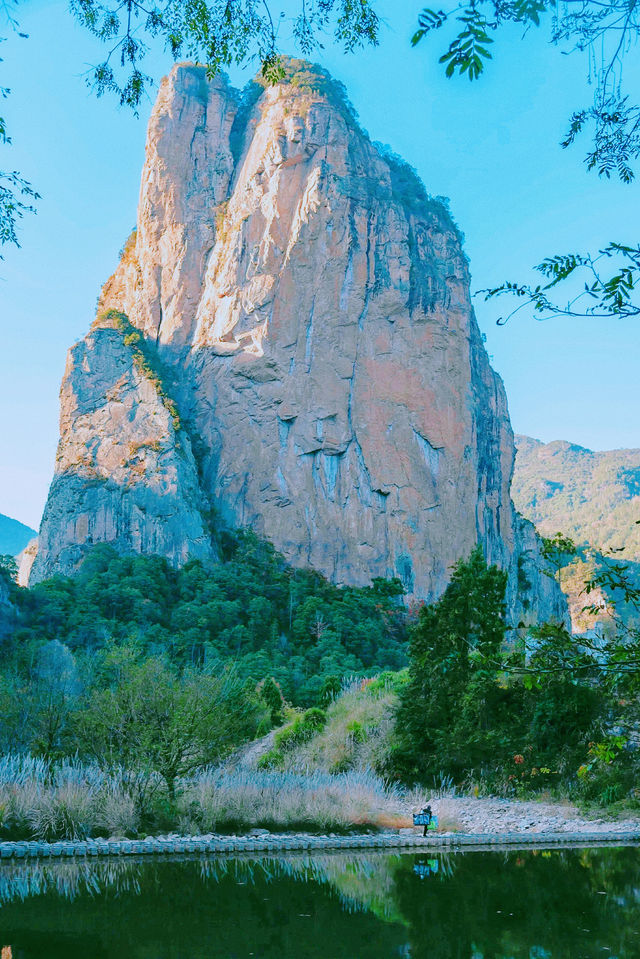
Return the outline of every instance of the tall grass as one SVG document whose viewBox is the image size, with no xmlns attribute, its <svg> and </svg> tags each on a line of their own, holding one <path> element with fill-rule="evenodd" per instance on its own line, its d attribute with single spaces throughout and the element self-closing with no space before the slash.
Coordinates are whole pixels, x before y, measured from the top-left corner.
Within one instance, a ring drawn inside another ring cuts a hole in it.
<svg viewBox="0 0 640 959">
<path fill-rule="evenodd" d="M 262 827 L 272 829 L 287 829 L 342 830 L 353 827 L 404 825 L 405 818 L 399 811 L 402 795 L 399 787 L 389 785 L 373 773 L 356 771 L 335 775 L 320 771 L 301 773 L 290 771 L 212 770 L 201 774 L 185 786 L 180 802 L 180 820 L 183 831 L 204 833 L 235 828 Z"/>
<path fill-rule="evenodd" d="M 108 774 L 96 767 L 69 760 L 58 764 L 38 758 L 8 755 L 0 759 L 0 838 L 31 838 L 47 840 L 60 838 L 81 839 L 94 835 L 132 835 L 136 833 L 140 822 L 140 814 L 132 797 L 127 791 L 122 774 Z"/>
<path fill-rule="evenodd" d="M 0 839 L 81 839 L 93 836 L 134 836 L 142 832 L 177 830 L 189 834 L 248 829 L 254 827 L 285 830 L 340 831 L 356 827 L 393 827 L 407 824 L 402 809 L 404 792 L 398 787 L 389 785 L 374 773 L 353 771 L 336 775 L 320 771 L 307 772 L 210 769 L 179 783 L 178 803 L 172 804 L 157 782 L 154 789 L 141 793 L 133 784 L 136 779 L 121 772 L 112 774 L 78 762 L 52 763 L 29 757 L 7 756 L 0 760 Z"/>
<path fill-rule="evenodd" d="M 371 770 L 383 776 L 388 767 L 394 736 L 394 712 L 397 701 L 397 692 L 390 686 L 379 680 L 367 680 L 357 679 L 344 686 L 343 692 L 327 707 L 325 725 L 310 740 L 282 751 L 281 764 L 285 770 L 318 769 L 338 774 L 351 770 L 363 772 Z"/>
</svg>

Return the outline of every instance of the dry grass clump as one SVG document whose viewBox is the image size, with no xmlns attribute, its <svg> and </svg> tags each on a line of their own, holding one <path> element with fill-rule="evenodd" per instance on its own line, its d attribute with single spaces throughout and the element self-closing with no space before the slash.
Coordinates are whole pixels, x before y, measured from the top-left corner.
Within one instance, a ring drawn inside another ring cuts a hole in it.
<svg viewBox="0 0 640 959">
<path fill-rule="evenodd" d="M 284 759 L 284 769 L 320 769 L 336 774 L 350 770 L 363 771 L 373 770 L 382 776 L 385 772 L 393 740 L 394 710 L 397 700 L 397 694 L 391 685 L 378 679 L 353 681 L 345 690 L 326 710 L 326 724 L 311 740 L 286 753 Z"/>
<path fill-rule="evenodd" d="M 27 834 L 30 830 L 29 812 L 35 807 L 39 796 L 46 787 L 48 772 L 48 764 L 42 760 L 26 757 L 8 755 L 0 759 L 0 831 Z"/>
<path fill-rule="evenodd" d="M 130 791 L 127 790 L 121 780 L 116 778 L 108 780 L 101 792 L 99 807 L 99 827 L 109 835 L 118 836 L 125 836 L 134 835 L 139 831 L 141 815 L 139 807 Z"/>
<path fill-rule="evenodd" d="M 96 792 L 89 784 L 70 781 L 41 791 L 27 814 L 27 820 L 34 838 L 49 840 L 56 839 L 61 836 L 71 839 L 83 839 L 93 834 L 98 824 L 98 806 Z"/>
<path fill-rule="evenodd" d="M 452 798 L 442 798 L 433 803 L 434 810 L 438 816 L 438 832 L 458 832 L 465 830 L 457 814 L 457 806 L 455 802 Z"/>
<path fill-rule="evenodd" d="M 356 826 L 389 826 L 397 821 L 402 824 L 403 816 L 399 811 L 401 796 L 399 788 L 387 784 L 373 773 L 353 772 L 335 775 L 319 771 L 304 773 L 278 771 L 212 770 L 202 774 L 186 786 L 180 801 L 181 827 L 188 833 L 259 827 L 274 829 L 344 830 Z"/>
<path fill-rule="evenodd" d="M 246 829 L 253 827 L 287 830 L 341 831 L 355 827 L 396 827 L 404 825 L 403 790 L 389 784 L 373 773 L 353 771 L 336 775 L 321 771 L 310 772 L 233 770 L 220 768 L 207 770 L 192 778 L 180 782 L 177 806 L 163 804 L 164 828 L 177 828 L 189 834 Z M 153 802 L 164 797 L 159 793 L 148 794 L 145 806 L 124 772 L 108 774 L 95 767 L 76 763 L 53 764 L 39 759 L 9 756 L 0 760 L 0 838 L 81 839 L 97 835 L 135 835 L 144 823 L 147 829 L 153 822 Z"/>
<path fill-rule="evenodd" d="M 70 762 L 55 765 L 39 758 L 9 755 L 0 759 L 0 832 L 7 836 L 25 836 L 45 840 L 60 839 L 81 839 L 98 834 L 135 834 L 139 824 L 139 816 L 133 798 L 124 788 L 122 778 L 104 773 L 96 767 Z"/>
</svg>

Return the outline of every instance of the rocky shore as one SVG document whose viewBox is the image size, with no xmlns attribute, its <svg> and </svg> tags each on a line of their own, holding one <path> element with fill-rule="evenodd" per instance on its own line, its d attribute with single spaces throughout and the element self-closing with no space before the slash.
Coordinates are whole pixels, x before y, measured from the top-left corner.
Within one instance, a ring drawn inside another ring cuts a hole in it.
<svg viewBox="0 0 640 959">
<path fill-rule="evenodd" d="M 516 847 L 534 845 L 543 847 L 599 843 L 608 844 L 640 842 L 640 828 L 633 831 L 594 831 L 519 833 L 435 833 L 424 838 L 410 829 L 411 835 L 396 832 L 366 835 L 263 834 L 256 836 L 173 836 L 149 837 L 140 840 L 118 839 L 65 840 L 53 842 L 32 841 L 0 843 L 0 860 L 34 858 L 52 858 L 144 855 L 159 854 L 229 854 L 284 851 L 306 851 L 336 849 L 371 849 L 375 848 L 402 849 L 413 847 L 434 850 L 444 848 L 510 846 Z"/>
<path fill-rule="evenodd" d="M 517 800 L 461 796 L 432 799 L 430 805 L 439 818 L 441 831 L 451 830 L 456 832 L 477 834 L 514 833 L 523 835 L 548 833 L 631 834 L 640 834 L 640 815 L 630 815 L 623 818 L 607 818 L 605 814 L 588 816 L 569 803 Z"/>
<path fill-rule="evenodd" d="M 573 806 L 532 801 L 517 801 L 487 798 L 447 797 L 431 800 L 431 806 L 440 819 L 440 831 L 423 837 L 421 827 L 409 827 L 372 833 L 331 834 L 275 833 L 257 828 L 244 835 L 211 834 L 199 836 L 168 835 L 148 837 L 142 839 L 106 838 L 53 841 L 21 841 L 0 843 L 0 859 L 47 858 L 173 854 L 230 854 L 293 850 L 304 851 L 335 849 L 406 849 L 411 847 L 429 849 L 470 847 L 477 848 L 500 846 L 559 846 L 600 843 L 607 844 L 640 842 L 640 817 L 610 820 L 580 816 Z"/>
</svg>

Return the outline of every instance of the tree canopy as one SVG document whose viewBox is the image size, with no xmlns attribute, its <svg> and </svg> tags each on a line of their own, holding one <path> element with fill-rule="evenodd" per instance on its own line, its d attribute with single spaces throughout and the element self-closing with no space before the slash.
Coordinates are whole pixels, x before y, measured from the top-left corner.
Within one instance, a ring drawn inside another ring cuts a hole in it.
<svg viewBox="0 0 640 959">
<path fill-rule="evenodd" d="M 456 564 L 449 584 L 439 602 L 423 608 L 410 633 L 410 680 L 401 690 L 397 721 L 398 741 L 394 758 L 395 770 L 405 781 L 425 783 L 443 777 L 468 786 L 482 782 L 490 787 L 520 792 L 545 785 L 564 784 L 571 790 L 579 765 L 585 765 L 589 747 L 602 737 L 602 718 L 608 704 L 586 674 L 577 681 L 568 661 L 564 669 L 545 671 L 552 646 L 558 658 L 559 638 L 562 634 L 569 661 L 577 646 L 569 635 L 554 623 L 545 628 L 555 639 L 540 656 L 534 652 L 531 673 L 539 665 L 543 671 L 534 683 L 529 673 L 523 674 L 523 650 L 517 649 L 509 656 L 506 652 L 505 596 L 506 574 L 494 566 L 488 566 L 478 546 L 467 560 Z"/>
<path fill-rule="evenodd" d="M 212 668 L 233 663 L 241 680 L 256 684 L 272 677 L 287 700 L 305 706 L 318 703 L 329 680 L 350 675 L 372 675 L 385 668 L 398 669 L 406 665 L 405 610 L 399 599 L 403 589 L 398 580 L 376 580 L 369 588 L 337 588 L 313 570 L 293 570 L 273 548 L 247 531 L 228 535 L 223 563 L 206 565 L 194 560 L 176 571 L 162 557 L 119 555 L 107 545 L 95 546 L 74 578 L 57 577 L 25 590 L 14 589 L 13 600 L 19 613 L 15 630 L 0 643 L 0 669 L 3 660 L 30 677 L 33 657 L 43 643 L 59 642 L 76 654 L 91 655 L 115 645 L 133 644 L 143 655 L 164 654 L 177 669 Z"/>
</svg>

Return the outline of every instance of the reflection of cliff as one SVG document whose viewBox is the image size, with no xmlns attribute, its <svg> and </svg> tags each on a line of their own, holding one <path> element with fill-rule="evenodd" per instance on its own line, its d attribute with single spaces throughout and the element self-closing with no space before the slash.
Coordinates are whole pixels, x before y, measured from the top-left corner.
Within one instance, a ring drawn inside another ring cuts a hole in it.
<svg viewBox="0 0 640 959">
<path fill-rule="evenodd" d="M 121 549 L 162 553 L 178 564 L 187 556 L 211 556 L 206 516 L 212 510 L 232 527 L 250 525 L 296 565 L 314 567 L 339 584 L 367 585 L 374 576 L 400 576 L 409 596 L 431 599 L 443 592 L 451 565 L 480 541 L 488 559 L 510 570 L 509 603 L 517 616 L 518 559 L 528 557 L 529 605 L 543 616 L 562 613 L 558 595 L 540 571 L 535 536 L 524 536 L 509 495 L 514 450 L 504 388 L 489 364 L 471 306 L 468 267 L 458 231 L 444 205 L 429 197 L 415 174 L 397 158 L 375 146 L 359 128 L 341 88 L 321 70 L 297 62 L 289 82 L 265 89 L 252 84 L 242 96 L 220 77 L 208 82 L 204 68 L 178 65 L 162 83 L 149 128 L 137 224 L 114 275 L 104 286 L 99 316 L 90 334 L 70 351 L 62 390 L 61 441 L 31 581 L 73 571 L 91 543 L 107 540 Z M 168 372 L 164 383 L 134 360 L 139 342 L 103 315 L 111 309 L 126 315 Z"/>
</svg>

